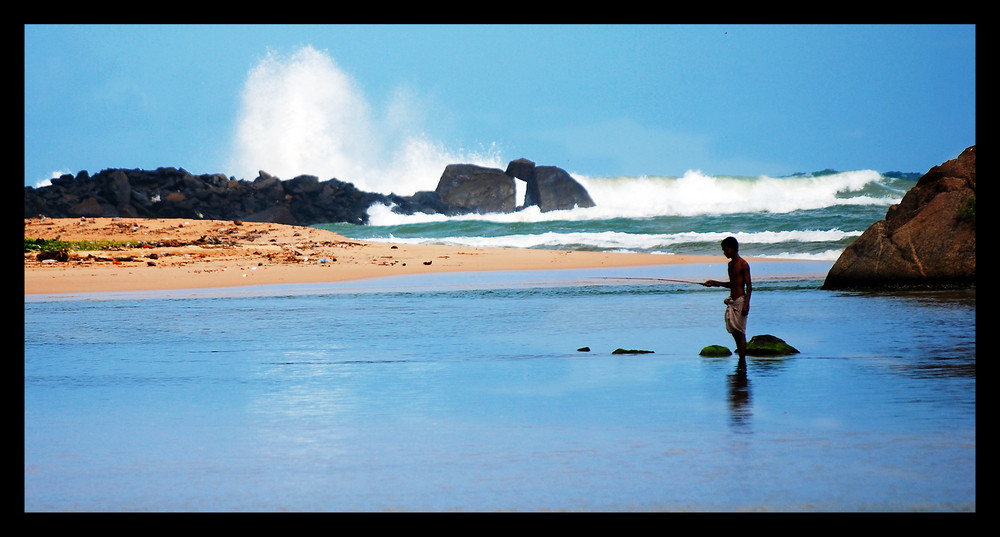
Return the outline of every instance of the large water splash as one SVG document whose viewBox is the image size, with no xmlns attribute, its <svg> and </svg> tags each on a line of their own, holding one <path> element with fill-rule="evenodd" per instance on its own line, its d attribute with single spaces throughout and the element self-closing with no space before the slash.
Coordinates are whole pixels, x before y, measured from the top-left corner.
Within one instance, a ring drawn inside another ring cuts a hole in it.
<svg viewBox="0 0 1000 537">
<path fill-rule="evenodd" d="M 342 69 L 327 53 L 307 45 L 287 56 L 271 50 L 249 73 L 242 92 L 230 167 L 238 178 L 253 180 L 260 169 L 286 180 L 304 174 L 314 175 L 323 180 L 334 178 L 353 183 L 364 191 L 409 195 L 419 190 L 433 190 L 446 164 L 471 163 L 494 167 L 505 166 L 495 145 L 472 152 L 453 151 L 422 133 L 423 125 L 415 124 L 411 117 L 420 117 L 419 104 L 408 92 L 397 91 L 383 107 L 375 107 L 367 99 L 360 84 Z"/>
</svg>

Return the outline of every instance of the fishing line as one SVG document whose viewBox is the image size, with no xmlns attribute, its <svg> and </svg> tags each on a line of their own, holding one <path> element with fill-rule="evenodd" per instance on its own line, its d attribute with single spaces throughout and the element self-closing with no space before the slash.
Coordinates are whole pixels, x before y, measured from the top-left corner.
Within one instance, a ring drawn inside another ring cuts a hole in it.
<svg viewBox="0 0 1000 537">
<path fill-rule="evenodd" d="M 632 280 L 657 281 L 662 281 L 678 283 L 683 283 L 697 285 L 703 285 L 704 282 L 700 282 L 685 280 L 662 278 L 640 277 L 598 277 L 598 279 Z"/>
</svg>

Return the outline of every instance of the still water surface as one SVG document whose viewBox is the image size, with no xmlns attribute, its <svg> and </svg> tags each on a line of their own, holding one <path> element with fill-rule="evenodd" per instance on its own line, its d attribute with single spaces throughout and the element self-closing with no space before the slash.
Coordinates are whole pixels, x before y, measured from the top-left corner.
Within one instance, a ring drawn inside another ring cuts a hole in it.
<svg viewBox="0 0 1000 537">
<path fill-rule="evenodd" d="M 698 350 L 711 343 L 734 347 L 722 324 L 723 293 L 698 286 L 589 278 L 594 271 L 427 276 L 360 283 L 191 291 L 38 297 L 25 298 L 25 511 L 866 511 L 974 511 L 976 507 L 975 298 L 973 293 L 856 294 L 821 291 L 819 280 L 757 277 L 748 332 L 780 336 L 802 352 L 783 359 L 750 358 L 746 376 L 738 375 L 735 358 L 701 358 Z M 694 268 L 664 268 L 652 276 L 701 278 Z M 615 348 L 653 350 L 651 354 L 611 355 Z"/>
</svg>

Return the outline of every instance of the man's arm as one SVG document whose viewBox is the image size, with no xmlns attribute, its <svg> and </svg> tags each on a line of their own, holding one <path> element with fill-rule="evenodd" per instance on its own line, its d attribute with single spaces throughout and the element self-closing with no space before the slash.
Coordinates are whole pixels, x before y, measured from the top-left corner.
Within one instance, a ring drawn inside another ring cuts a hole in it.
<svg viewBox="0 0 1000 537">
<path fill-rule="evenodd" d="M 752 282 L 749 265 L 748 263 L 744 262 L 742 269 L 745 288 L 745 296 L 743 310 L 743 315 L 747 315 L 749 313 L 752 288 Z"/>
</svg>

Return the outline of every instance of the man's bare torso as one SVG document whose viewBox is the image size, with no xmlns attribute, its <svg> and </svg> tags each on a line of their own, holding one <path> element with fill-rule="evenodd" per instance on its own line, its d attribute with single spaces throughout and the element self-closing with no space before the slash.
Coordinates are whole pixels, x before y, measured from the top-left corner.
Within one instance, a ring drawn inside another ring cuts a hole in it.
<svg viewBox="0 0 1000 537">
<path fill-rule="evenodd" d="M 728 270 L 730 281 L 731 297 L 735 299 L 744 296 L 746 284 L 748 280 L 749 265 L 744 259 L 739 258 L 730 261 L 728 265 Z"/>
</svg>

